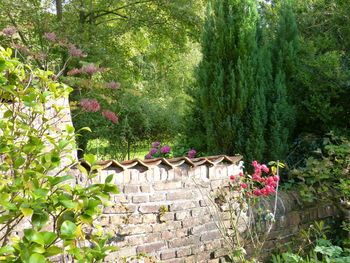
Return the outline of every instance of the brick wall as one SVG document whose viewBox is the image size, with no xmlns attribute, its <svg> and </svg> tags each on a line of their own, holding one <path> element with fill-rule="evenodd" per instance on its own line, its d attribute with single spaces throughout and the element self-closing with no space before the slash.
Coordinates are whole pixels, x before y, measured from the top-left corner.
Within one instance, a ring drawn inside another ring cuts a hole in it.
<svg viewBox="0 0 350 263">
<path fill-rule="evenodd" d="M 238 174 L 240 170 L 239 164 L 226 164 L 220 163 L 213 166 L 201 165 L 192 168 L 185 163 L 172 169 L 162 164 L 154 166 L 147 170 L 142 166 L 137 165 L 129 169 L 123 170 L 117 167 L 111 167 L 101 170 L 95 180 L 103 182 L 108 175 L 115 174 L 113 181 L 119 188 L 121 193 L 113 196 L 112 206 L 105 208 L 101 221 L 102 226 L 109 232 L 115 233 L 111 243 L 119 247 L 121 250 L 108 256 L 107 262 L 120 262 L 122 258 L 129 258 L 129 262 L 144 262 L 130 259 L 134 256 L 146 253 L 157 262 L 223 262 L 219 260 L 230 251 L 225 244 L 216 225 L 212 210 L 212 203 L 207 199 L 210 192 L 221 186 L 228 185 L 229 175 Z M 311 204 L 304 209 L 297 195 L 292 193 L 282 193 L 278 201 L 277 221 L 266 244 L 265 253 L 268 253 L 276 247 L 289 241 L 294 234 L 317 219 L 324 219 L 336 214 L 334 207 Z"/>
</svg>

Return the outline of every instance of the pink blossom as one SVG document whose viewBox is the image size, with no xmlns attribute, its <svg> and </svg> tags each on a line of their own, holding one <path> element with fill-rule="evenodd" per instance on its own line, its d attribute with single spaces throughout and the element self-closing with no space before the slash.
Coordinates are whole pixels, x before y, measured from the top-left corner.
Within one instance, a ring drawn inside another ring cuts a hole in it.
<svg viewBox="0 0 350 263">
<path fill-rule="evenodd" d="M 239 175 L 241 177 L 244 175 L 243 172 L 240 172 Z"/>
<path fill-rule="evenodd" d="M 106 118 L 115 123 L 119 123 L 119 119 L 118 118 L 115 114 L 114 112 L 107 110 L 103 110 L 102 115 Z"/>
<path fill-rule="evenodd" d="M 150 154 L 148 154 L 143 158 L 148 159 L 152 159 L 152 155 Z"/>
<path fill-rule="evenodd" d="M 159 142 L 153 142 L 152 145 L 152 147 L 156 147 L 160 146 L 161 143 Z"/>
<path fill-rule="evenodd" d="M 235 180 L 237 178 L 233 175 L 231 175 L 230 178 L 230 180 Z"/>
<path fill-rule="evenodd" d="M 17 29 L 16 27 L 12 26 L 8 27 L 7 27 L 2 30 L 2 33 L 8 36 L 11 36 L 16 33 Z"/>
<path fill-rule="evenodd" d="M 94 112 L 98 111 L 99 109 L 100 111 L 100 106 L 97 100 L 95 99 L 81 99 L 80 101 L 80 105 L 82 106 L 85 111 Z"/>
<path fill-rule="evenodd" d="M 116 90 L 120 89 L 121 84 L 113 81 L 111 82 L 106 84 L 106 86 L 107 88 Z"/>
<path fill-rule="evenodd" d="M 246 183 L 242 183 L 241 186 L 244 190 L 245 189 L 247 188 L 247 184 Z"/>
<path fill-rule="evenodd" d="M 53 32 L 48 32 L 50 33 L 45 33 L 43 37 L 52 42 L 55 42 L 56 40 L 56 34 Z"/>
<path fill-rule="evenodd" d="M 152 148 L 149 153 L 149 154 L 153 155 L 158 152 L 158 149 L 156 148 Z"/>
<path fill-rule="evenodd" d="M 269 169 L 264 163 L 261 167 L 262 170 L 266 173 L 270 172 L 269 171 Z"/>
<path fill-rule="evenodd" d="M 165 145 L 166 146 L 161 147 L 160 152 L 163 153 L 169 153 L 171 150 L 169 146 Z"/>
<path fill-rule="evenodd" d="M 80 69 L 75 68 L 67 72 L 67 75 L 73 75 L 81 73 Z"/>
<path fill-rule="evenodd" d="M 68 45 L 68 50 L 71 56 L 74 57 L 84 57 L 86 56 L 81 50 L 76 48 L 75 45 L 71 44 Z"/>
<path fill-rule="evenodd" d="M 256 189 L 256 190 L 253 191 L 253 194 L 256 196 L 260 196 L 261 195 L 261 191 Z"/>
<path fill-rule="evenodd" d="M 275 182 L 279 181 L 279 176 L 275 176 L 277 175 L 273 176 L 274 181 L 277 181 Z"/>
<path fill-rule="evenodd" d="M 253 167 L 255 168 L 258 164 L 256 160 L 252 162 Z"/>
<path fill-rule="evenodd" d="M 193 149 L 188 152 L 188 157 L 190 158 L 194 158 L 197 152 Z"/>
<path fill-rule="evenodd" d="M 106 71 L 106 68 L 99 68 L 94 65 L 86 65 L 88 66 L 84 66 L 79 70 L 83 73 L 85 73 L 91 75 L 98 72 L 102 72 Z"/>
</svg>

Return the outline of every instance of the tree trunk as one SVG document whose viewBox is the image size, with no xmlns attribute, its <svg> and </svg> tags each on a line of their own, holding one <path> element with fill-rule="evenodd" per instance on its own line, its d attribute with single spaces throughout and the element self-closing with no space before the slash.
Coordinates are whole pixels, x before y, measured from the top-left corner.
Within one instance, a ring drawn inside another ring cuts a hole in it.
<svg viewBox="0 0 350 263">
<path fill-rule="evenodd" d="M 62 21 L 62 0 L 56 0 L 56 13 L 58 21 Z"/>
</svg>

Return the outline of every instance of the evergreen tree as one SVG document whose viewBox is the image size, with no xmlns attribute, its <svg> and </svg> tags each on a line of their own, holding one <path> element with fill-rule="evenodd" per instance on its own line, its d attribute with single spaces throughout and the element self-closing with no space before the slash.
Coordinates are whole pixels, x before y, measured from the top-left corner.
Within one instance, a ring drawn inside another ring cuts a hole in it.
<svg viewBox="0 0 350 263">
<path fill-rule="evenodd" d="M 197 75 L 199 90 L 198 103 L 193 103 L 200 106 L 202 119 L 205 129 L 204 134 L 207 152 L 214 154 L 219 153 L 232 154 L 236 153 L 245 154 L 250 147 L 246 146 L 247 132 L 255 130 L 251 126 L 257 125 L 251 121 L 259 118 L 248 116 L 248 112 L 255 113 L 261 109 L 248 110 L 252 94 L 257 94 L 254 76 L 256 72 L 256 52 L 257 48 L 256 39 L 257 20 L 258 16 L 255 1 L 251 0 L 214 0 L 209 4 L 202 42 L 203 58 L 198 68 Z M 250 145 L 254 145 L 253 136 L 251 136 Z M 202 131 L 198 131 L 194 136 L 198 135 Z M 254 96 L 256 100 L 260 99 Z"/>
<path fill-rule="evenodd" d="M 288 145 L 295 126 L 295 109 L 293 105 L 298 98 L 297 84 L 294 78 L 297 64 L 297 48 L 298 44 L 297 35 L 297 27 L 292 7 L 292 1 L 287 1 L 281 5 L 280 18 L 278 25 L 274 42 L 272 48 L 272 66 L 273 82 L 267 92 L 267 109 L 269 113 L 268 126 L 266 134 L 267 146 L 266 158 L 272 160 L 284 160 L 288 151 Z"/>
</svg>

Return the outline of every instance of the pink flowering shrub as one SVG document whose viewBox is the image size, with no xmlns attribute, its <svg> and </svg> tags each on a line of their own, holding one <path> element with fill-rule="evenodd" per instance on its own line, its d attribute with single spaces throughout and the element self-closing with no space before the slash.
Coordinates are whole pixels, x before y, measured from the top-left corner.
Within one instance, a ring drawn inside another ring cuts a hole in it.
<svg viewBox="0 0 350 263">
<path fill-rule="evenodd" d="M 218 219 L 218 227 L 223 237 L 231 247 L 232 252 L 231 257 L 232 262 L 247 262 L 245 248 L 250 247 L 254 249 L 249 262 L 257 262 L 262 248 L 270 232 L 275 221 L 275 217 L 277 206 L 278 185 L 280 180 L 278 167 L 283 167 L 284 165 L 278 162 L 270 162 L 270 167 L 264 164 L 260 164 L 256 161 L 252 161 L 253 173 L 245 173 L 242 171 L 236 175 L 229 175 L 229 185 L 219 188 L 211 194 L 210 199 L 214 205 Z M 261 200 L 270 197 L 275 198 L 274 203 L 274 207 L 266 208 Z M 229 215 L 229 220 L 221 218 L 221 212 Z"/>
<path fill-rule="evenodd" d="M 149 152 L 145 157 L 145 159 L 160 158 L 168 158 L 171 151 L 171 149 L 168 145 L 164 145 L 162 146 L 160 142 L 153 142 L 152 145 L 152 147 Z"/>
</svg>

